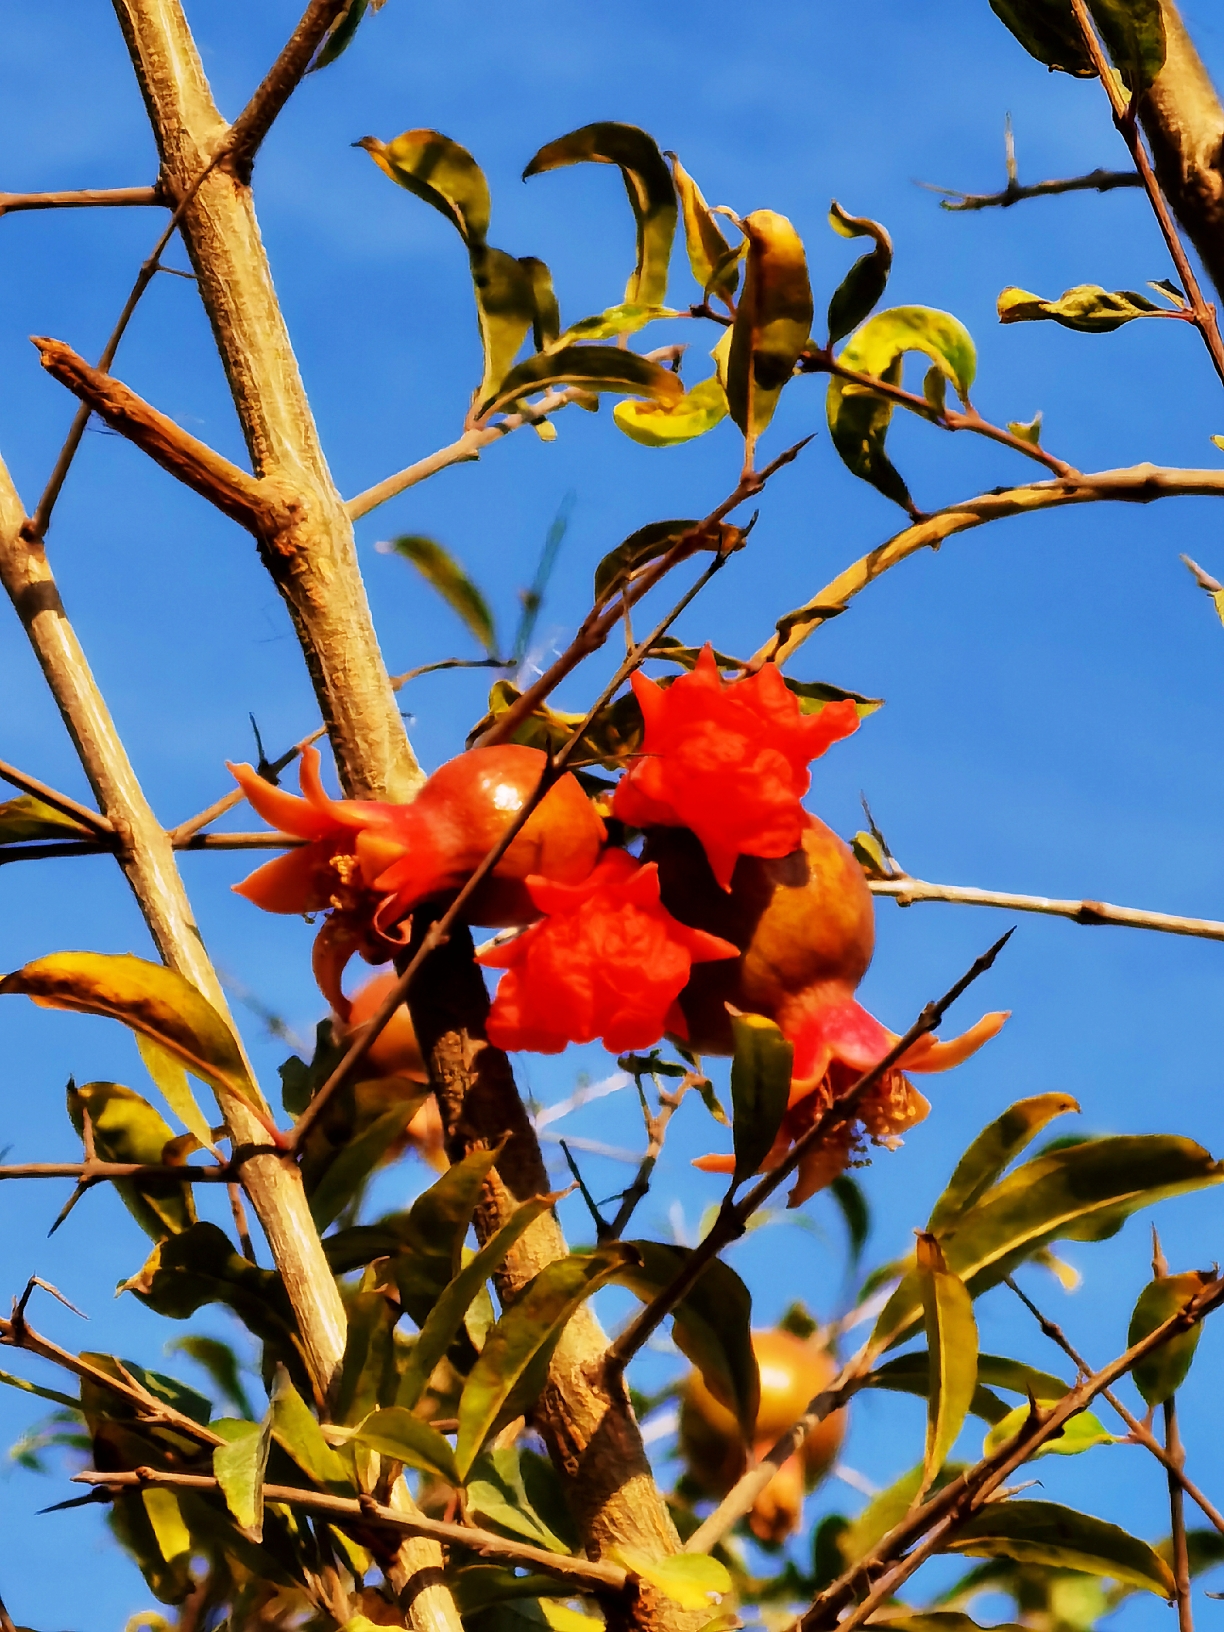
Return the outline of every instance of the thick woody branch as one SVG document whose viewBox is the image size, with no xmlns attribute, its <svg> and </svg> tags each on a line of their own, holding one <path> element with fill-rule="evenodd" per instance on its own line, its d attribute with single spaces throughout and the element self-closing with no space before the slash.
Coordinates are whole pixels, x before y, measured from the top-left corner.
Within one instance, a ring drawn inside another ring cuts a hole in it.
<svg viewBox="0 0 1224 1632">
<path fill-rule="evenodd" d="M 387 1528 L 406 1536 L 423 1537 L 451 1546 L 459 1546 L 484 1556 L 543 1571 L 579 1591 L 601 1593 L 623 1590 L 632 1578 L 622 1566 L 561 1555 L 470 1526 L 430 1519 L 420 1514 L 408 1516 L 369 1498 L 353 1499 L 268 1483 L 263 1487 L 264 1499 L 364 1526 Z M 158 1486 L 220 1492 L 215 1478 L 143 1468 L 129 1472 L 84 1472 L 74 1476 L 73 1482 L 116 1489 Z"/>
<path fill-rule="evenodd" d="M 312 0 L 297 27 L 246 107 L 232 125 L 227 142 L 226 163 L 243 183 L 249 183 L 254 157 L 277 117 L 307 71 L 313 58 L 332 27 L 353 0 Z"/>
<path fill-rule="evenodd" d="M 1117 906 L 1093 900 L 1065 900 L 961 886 L 930 883 L 907 876 L 901 878 L 869 881 L 869 888 L 874 895 L 894 898 L 902 908 L 921 902 L 939 902 L 990 907 L 1064 917 L 1083 925 L 1113 925 L 1224 941 L 1224 922 Z"/>
<path fill-rule="evenodd" d="M 115 431 L 147 454 L 154 462 L 215 505 L 219 510 L 257 536 L 268 526 L 269 507 L 266 487 L 170 420 L 111 375 L 92 367 L 65 343 L 45 337 L 33 337 L 44 368 Z"/>
<path fill-rule="evenodd" d="M 22 193 L 0 192 L 0 216 L 10 213 L 60 208 L 141 206 L 164 205 L 166 201 L 159 186 Z"/>
<path fill-rule="evenodd" d="M 1125 469 L 1071 475 L 1057 480 L 997 490 L 946 507 L 902 530 L 848 567 L 805 604 L 778 621 L 777 631 L 750 660 L 753 669 L 768 661 L 785 662 L 821 624 L 845 611 L 849 601 L 882 574 L 924 548 L 937 549 L 946 539 L 990 522 L 1077 504 L 1107 501 L 1143 504 L 1175 496 L 1224 496 L 1224 470 L 1167 468 L 1145 463 Z"/>
</svg>

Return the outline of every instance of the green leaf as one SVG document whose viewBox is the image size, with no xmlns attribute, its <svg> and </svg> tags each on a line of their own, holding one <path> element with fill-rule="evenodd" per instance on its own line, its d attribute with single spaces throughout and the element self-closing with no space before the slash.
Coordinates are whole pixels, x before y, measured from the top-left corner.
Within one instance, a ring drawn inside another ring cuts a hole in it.
<svg viewBox="0 0 1224 1632">
<path fill-rule="evenodd" d="M 165 1353 L 186 1355 L 204 1369 L 220 1393 L 238 1409 L 244 1419 L 251 1419 L 254 1414 L 241 1380 L 239 1363 L 233 1349 L 223 1341 L 197 1334 L 189 1334 L 172 1340 L 165 1345 Z"/>
<path fill-rule="evenodd" d="M 786 687 L 798 698 L 801 714 L 808 716 L 820 713 L 829 702 L 850 700 L 854 702 L 859 720 L 864 719 L 883 706 L 883 699 L 869 697 L 828 683 L 816 681 L 805 682 L 784 676 Z"/>
<path fill-rule="evenodd" d="M 469 152 L 458 143 L 431 129 L 408 130 L 387 145 L 370 136 L 354 144 L 366 150 L 377 165 L 395 182 L 440 212 L 454 225 L 469 246 L 483 246 L 488 230 L 490 217 L 490 194 L 485 176 Z"/>
<path fill-rule="evenodd" d="M 47 1400 L 77 1412 L 80 1407 L 79 1399 L 35 1384 L 27 1380 L 4 1371 L 0 1371 L 0 1383 Z"/>
<path fill-rule="evenodd" d="M 853 335 L 838 360 L 845 367 L 895 386 L 901 384 L 904 355 L 916 351 L 928 356 L 940 373 L 954 385 L 962 401 L 966 402 L 976 369 L 976 355 L 971 337 L 960 322 L 949 314 L 921 306 L 904 306 L 878 313 Z M 906 485 L 883 451 L 894 404 L 860 385 L 831 376 L 828 389 L 827 413 L 833 444 L 848 469 L 906 509 L 913 509 Z"/>
<path fill-rule="evenodd" d="M 1070 329 L 1087 333 L 1110 332 L 1137 318 L 1168 315 L 1162 309 L 1136 291 L 1107 291 L 1100 286 L 1084 285 L 1068 289 L 1057 301 L 1049 301 L 1013 286 L 1004 289 L 998 297 L 997 308 L 1000 323 L 1007 324 L 1030 321 L 1052 320 Z"/>
<path fill-rule="evenodd" d="M 608 1556 L 667 1597 L 689 1611 L 708 1610 L 719 1597 L 731 1593 L 733 1580 L 725 1566 L 709 1556 L 696 1553 L 675 1554 L 661 1559 L 653 1559 L 624 1547 L 616 1547 L 609 1550 Z"/>
<path fill-rule="evenodd" d="M 544 261 L 536 257 L 519 257 L 519 262 L 530 280 L 534 304 L 534 318 L 532 326 L 534 349 L 540 352 L 557 340 L 561 328 L 559 308 L 550 270 Z"/>
<path fill-rule="evenodd" d="M 923 1470 L 923 1490 L 929 1488 L 946 1461 L 968 1414 L 977 1384 L 978 1335 L 970 1295 L 960 1278 L 948 1268 L 936 1238 L 928 1233 L 919 1234 L 916 1247 L 917 1278 L 923 1306 L 929 1358 L 928 1418 Z"/>
<path fill-rule="evenodd" d="M 838 1543 L 847 1567 L 852 1565 L 871 1551 L 884 1536 L 903 1520 L 918 1498 L 923 1482 L 923 1468 L 919 1466 L 908 1471 L 889 1487 L 874 1497 L 841 1534 Z M 936 1491 L 964 1471 L 963 1465 L 946 1464 L 935 1485 Z"/>
<path fill-rule="evenodd" d="M 467 1510 L 497 1528 L 561 1555 L 577 1551 L 578 1541 L 565 1498 L 550 1463 L 527 1450 L 504 1448 L 479 1457 L 465 1488 Z M 539 1510 L 542 1505 L 549 1511 L 547 1519 Z M 557 1589 L 554 1581 L 549 1591 Z"/>
<path fill-rule="evenodd" d="M 828 1188 L 831 1197 L 841 1212 L 849 1237 L 851 1269 L 857 1264 L 869 1235 L 871 1224 L 869 1207 L 861 1186 L 847 1174 L 841 1174 L 831 1182 Z"/>
<path fill-rule="evenodd" d="M 671 153 L 672 175 L 682 212 L 687 253 L 693 276 L 706 300 L 712 295 L 726 299 L 734 294 L 738 281 L 737 256 L 723 235 L 697 184 L 684 168 L 676 154 Z"/>
<path fill-rule="evenodd" d="M 353 1441 L 403 1464 L 435 1473 L 452 1485 L 460 1482 L 451 1445 L 438 1431 L 403 1406 L 393 1406 L 375 1411 L 362 1422 L 352 1435 Z"/>
<path fill-rule="evenodd" d="M 946 1550 L 972 1557 L 1005 1558 L 1049 1567 L 1073 1569 L 1131 1584 L 1171 1600 L 1175 1591 L 1172 1573 L 1151 1547 L 1112 1524 L 1053 1503 L 1021 1500 L 990 1502 L 958 1529 Z"/>
<path fill-rule="evenodd" d="M 898 1357 L 876 1368 L 862 1379 L 860 1386 L 910 1394 L 929 1399 L 931 1369 L 929 1355 L 924 1348 Z M 990 1424 L 1001 1420 L 1009 1414 L 1009 1406 L 979 1381 L 974 1390 L 969 1407 L 969 1412 Z M 983 1364 L 986 1357 L 980 1357 Z"/>
<path fill-rule="evenodd" d="M 411 563 L 425 580 L 459 616 L 467 628 L 490 655 L 496 655 L 497 641 L 493 617 L 485 597 L 460 564 L 442 545 L 430 538 L 418 535 L 400 535 L 382 547 L 386 553 L 394 553 Z"/>
<path fill-rule="evenodd" d="M 135 1032 L 154 1041 L 193 1074 L 212 1086 L 219 1094 L 230 1093 L 264 1112 L 263 1101 L 249 1074 L 235 1038 L 228 1025 L 189 981 L 170 969 L 127 954 L 113 955 L 85 952 L 63 952 L 38 959 L 0 981 L 0 993 L 22 993 L 42 1007 L 101 1015 L 119 1020 Z"/>
<path fill-rule="evenodd" d="M 310 1196 L 311 1215 L 318 1230 L 323 1231 L 338 1217 L 429 1095 L 427 1090 L 397 1102 L 342 1148 L 326 1169 Z"/>
<path fill-rule="evenodd" d="M 567 1321 L 589 1296 L 637 1258 L 633 1248 L 623 1243 L 610 1243 L 588 1254 L 574 1254 L 548 1264 L 514 1299 L 488 1334 L 483 1349 L 468 1376 L 459 1401 L 456 1458 L 461 1477 L 467 1476 L 477 1455 L 500 1424 L 513 1418 L 535 1400 L 545 1381 L 549 1362 Z"/>
<path fill-rule="evenodd" d="M 477 418 L 484 420 L 526 395 L 560 385 L 580 386 L 589 391 L 648 397 L 665 403 L 679 401 L 685 392 L 678 375 L 639 354 L 615 346 L 595 345 L 572 345 L 559 350 L 536 354 L 511 369 L 499 386 L 478 404 Z"/>
<path fill-rule="evenodd" d="M 84 825 L 30 795 L 23 795 L 0 803 L 0 844 L 42 840 L 83 839 L 94 839 L 97 835 Z"/>
<path fill-rule="evenodd" d="M 1079 77 L 1096 77 L 1069 0 L 989 0 L 991 8 L 1030 54 L 1046 66 Z"/>
<path fill-rule="evenodd" d="M 673 404 L 646 401 L 628 400 L 615 404 L 612 417 L 620 430 L 636 442 L 644 446 L 660 448 L 676 446 L 690 441 L 706 433 L 727 417 L 728 405 L 725 390 L 716 375 L 699 382 Z"/>
<path fill-rule="evenodd" d="M 210 1123 L 199 1107 L 190 1088 L 186 1071 L 180 1061 L 152 1039 L 138 1033 L 136 1037 L 137 1048 L 148 1072 L 173 1112 L 203 1148 L 210 1149 L 216 1154 Z"/>
<path fill-rule="evenodd" d="M 731 332 L 726 387 L 730 415 L 751 447 L 771 421 L 784 386 L 793 376 L 799 358 L 810 337 L 813 303 L 803 243 L 787 217 L 764 209 L 746 216 L 741 224 L 748 244 L 744 286 Z"/>
<path fill-rule="evenodd" d="M 892 264 L 893 250 L 890 236 L 882 225 L 867 218 L 856 218 L 846 212 L 834 200 L 830 205 L 829 224 L 841 237 L 850 238 L 869 236 L 874 240 L 875 248 L 855 262 L 831 298 L 828 310 L 829 344 L 834 344 L 855 329 L 874 310 L 885 290 Z"/>
<path fill-rule="evenodd" d="M 704 1270 L 694 1286 L 673 1311 L 673 1339 L 684 1356 L 696 1367 L 710 1392 L 737 1417 L 746 1438 L 750 1441 L 758 1412 L 760 1392 L 759 1370 L 751 1341 L 751 1293 L 733 1269 L 717 1259 Z M 675 1279 L 690 1255 L 690 1248 L 637 1239 L 629 1244 L 641 1259 L 618 1272 L 615 1279 L 646 1303 Z"/>
<path fill-rule="evenodd" d="M 636 332 L 652 321 L 678 317 L 680 313 L 667 307 L 626 302 L 581 320 L 564 331 L 548 349 L 557 350 L 571 344 L 598 341 Z"/>
<path fill-rule="evenodd" d="M 689 518 L 655 522 L 641 528 L 602 558 L 596 568 L 594 579 L 594 597 L 598 605 L 604 605 L 632 574 L 665 554 L 686 533 L 700 526 L 700 520 Z M 741 530 L 723 522 L 693 545 L 694 549 L 721 549 L 728 553 L 739 547 L 744 536 Z M 581 716 L 574 716 L 575 725 Z"/>
<path fill-rule="evenodd" d="M 540 148 L 522 174 L 526 178 L 580 162 L 609 163 L 619 167 L 636 223 L 637 253 L 635 269 L 626 286 L 625 301 L 643 305 L 662 305 L 665 300 L 670 256 L 677 220 L 676 196 L 669 170 L 653 138 L 636 126 L 610 121 L 589 124 Z"/>
<path fill-rule="evenodd" d="M 1038 411 L 1031 422 L 1007 422 L 1007 428 L 1013 435 L 1035 447 L 1039 447 L 1043 418 L 1042 413 Z"/>
<path fill-rule="evenodd" d="M 271 1441 L 271 1413 L 260 1423 L 222 1418 L 211 1426 L 228 1441 L 225 1445 L 216 1447 L 213 1453 L 213 1472 L 232 1515 L 246 1534 L 256 1542 L 262 1539 L 264 1503 L 263 1485 Z"/>
<path fill-rule="evenodd" d="M 1132 94 L 1140 93 L 1151 85 L 1163 67 L 1166 55 L 1166 36 L 1160 0 L 1089 0 L 1089 8 L 1103 38 L 1110 57 Z"/>
<path fill-rule="evenodd" d="M 317 1421 L 292 1383 L 286 1370 L 279 1366 L 273 1388 L 270 1421 L 271 1435 L 309 1479 L 332 1494 L 352 1496 L 353 1490 L 344 1461 L 327 1442 Z"/>
<path fill-rule="evenodd" d="M 756 1014 L 732 1015 L 731 1020 L 735 1051 L 731 1071 L 731 1086 L 735 1164 L 733 1184 L 738 1185 L 757 1172 L 776 1140 L 789 1100 L 794 1049 L 774 1022 Z"/>
<path fill-rule="evenodd" d="M 462 1268 L 462 1247 L 485 1181 L 498 1157 L 498 1149 L 476 1150 L 448 1170 L 416 1200 L 407 1215 L 398 1215 L 370 1228 L 375 1237 L 373 1256 L 390 1256 L 382 1278 L 395 1284 L 404 1307 L 418 1327 L 422 1327 L 434 1305 Z M 350 1237 L 361 1237 L 361 1229 L 343 1233 Z M 332 1260 L 334 1270 L 341 1272 L 336 1259 Z M 369 1262 L 371 1258 L 359 1257 L 356 1262 Z"/>
<path fill-rule="evenodd" d="M 355 38 L 359 25 L 370 8 L 368 0 L 349 0 L 348 4 L 329 29 L 322 45 L 311 65 L 310 72 L 319 71 L 329 66 L 342 55 Z M 375 0 L 372 10 L 377 11 L 383 0 Z"/>
<path fill-rule="evenodd" d="M 77 1133 L 83 1137 L 85 1112 L 89 1115 L 96 1157 L 104 1161 L 160 1165 L 167 1161 L 166 1149 L 176 1139 L 172 1128 L 142 1096 L 119 1084 L 99 1081 L 77 1087 L 71 1080 L 67 1088 L 68 1114 Z M 189 1185 L 170 1179 L 117 1180 L 113 1186 L 139 1226 L 156 1242 L 188 1229 L 196 1220 L 194 1199 Z"/>
<path fill-rule="evenodd" d="M 1060 1238 L 1080 1239 L 1105 1225 L 1111 1229 L 1132 1212 L 1163 1199 L 1222 1182 L 1224 1171 L 1201 1146 L 1177 1136 L 1116 1136 L 1082 1143 L 1029 1160 L 988 1191 L 960 1217 L 954 1230 L 942 1233 L 941 1244 L 947 1263 L 965 1282 L 974 1298 L 994 1285 L 1036 1249 Z M 876 1352 L 899 1341 L 916 1324 L 922 1304 L 916 1276 L 911 1268 L 881 1314 L 870 1343 Z"/>
<path fill-rule="evenodd" d="M 1032 1460 L 1047 1454 L 1074 1455 L 1103 1444 L 1111 1445 L 1119 1442 L 1117 1438 L 1109 1433 L 1092 1413 L 1086 1411 L 1070 1418 L 1060 1435 L 1045 1442 L 1028 1460 Z M 1031 1407 L 1026 1404 L 1015 1408 L 993 1426 L 984 1439 L 982 1451 L 983 1457 L 990 1456 L 1017 1433 L 1028 1420 Z"/>
<path fill-rule="evenodd" d="M 535 1198 L 521 1204 L 507 1221 L 447 1286 L 434 1305 L 409 1355 L 397 1397 L 400 1404 L 412 1408 L 417 1404 L 434 1370 L 460 1332 L 468 1309 L 486 1281 L 495 1273 L 527 1228 L 559 1199 L 558 1193 Z"/>
<path fill-rule="evenodd" d="M 1201 1323 L 1196 1323 L 1185 1331 L 1171 1338 L 1134 1367 L 1131 1375 L 1145 1403 L 1151 1408 L 1163 1404 L 1181 1387 L 1190 1368 L 1202 1331 Z M 1135 1306 L 1128 1331 L 1127 1346 L 1131 1348 L 1185 1306 L 1214 1277 L 1210 1271 L 1193 1271 L 1155 1278 L 1144 1288 Z"/>
<path fill-rule="evenodd" d="M 1042 1129 L 1057 1116 L 1081 1109 L 1072 1097 L 1062 1093 L 1048 1093 L 1016 1102 L 977 1136 L 962 1156 L 948 1184 L 936 1202 L 927 1225 L 928 1231 L 938 1236 L 948 1233 L 967 1210 L 973 1206 Z"/>
</svg>

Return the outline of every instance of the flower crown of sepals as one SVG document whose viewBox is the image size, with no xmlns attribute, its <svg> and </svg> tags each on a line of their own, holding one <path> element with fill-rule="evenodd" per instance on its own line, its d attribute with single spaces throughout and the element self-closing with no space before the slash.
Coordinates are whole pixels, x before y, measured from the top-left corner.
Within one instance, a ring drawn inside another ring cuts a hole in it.
<svg viewBox="0 0 1224 1632">
<path fill-rule="evenodd" d="M 616 790 L 613 813 L 633 827 L 686 826 L 699 837 L 720 887 L 729 888 L 736 861 L 741 854 L 777 859 L 799 848 L 806 816 L 800 803 L 809 786 L 808 763 L 859 726 L 857 709 L 850 699 L 829 703 L 817 714 L 806 717 L 774 664 L 765 664 L 758 672 L 728 683 L 722 678 L 710 644 L 705 645 L 693 670 L 665 688 L 638 672 L 631 682 L 644 719 L 642 748 Z"/>
<path fill-rule="evenodd" d="M 738 949 L 723 939 L 680 923 L 661 904 L 657 864 L 644 864 L 621 849 L 607 850 L 587 880 L 571 886 L 533 875 L 526 882 L 532 901 L 544 916 L 515 939 L 480 956 L 483 966 L 505 970 L 489 1015 L 488 1036 L 497 1047 L 555 1054 L 569 1044 L 601 1040 L 614 1053 L 651 1046 L 661 1039 L 694 962 L 738 956 Z"/>
</svg>

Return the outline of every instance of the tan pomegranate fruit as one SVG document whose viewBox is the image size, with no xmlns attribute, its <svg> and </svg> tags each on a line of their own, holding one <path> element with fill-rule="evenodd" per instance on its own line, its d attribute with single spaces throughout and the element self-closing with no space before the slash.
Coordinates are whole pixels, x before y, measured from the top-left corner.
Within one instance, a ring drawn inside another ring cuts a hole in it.
<svg viewBox="0 0 1224 1632">
<path fill-rule="evenodd" d="M 780 1328 L 753 1331 L 752 1340 L 760 1372 L 761 1396 L 751 1447 L 753 1463 L 765 1455 L 778 1438 L 802 1416 L 811 1400 L 827 1386 L 839 1368 L 828 1350 L 812 1339 L 804 1340 Z M 750 1465 L 747 1446 L 734 1415 L 712 1395 L 696 1370 L 686 1381 L 680 1416 L 680 1447 L 690 1475 L 711 1497 L 724 1497 Z M 814 1489 L 835 1466 L 845 1432 L 846 1414 L 844 1409 L 825 1418 L 758 1496 L 749 1516 L 749 1526 L 759 1540 L 779 1544 L 800 1527 L 804 1492 Z"/>
<path fill-rule="evenodd" d="M 428 1075 L 408 1009 L 401 1004 L 375 1040 L 366 1057 L 366 1068 L 371 1078 L 356 1085 L 364 1115 L 387 1110 L 399 1099 L 406 1100 L 419 1096 L 422 1085 L 428 1084 Z M 431 1093 L 406 1125 L 403 1136 L 390 1147 L 387 1159 L 392 1159 L 412 1147 L 436 1170 L 446 1168 L 442 1123 L 435 1098 Z M 397 978 L 392 970 L 376 975 L 360 988 L 351 1001 L 350 1034 L 372 1018 Z"/>
</svg>

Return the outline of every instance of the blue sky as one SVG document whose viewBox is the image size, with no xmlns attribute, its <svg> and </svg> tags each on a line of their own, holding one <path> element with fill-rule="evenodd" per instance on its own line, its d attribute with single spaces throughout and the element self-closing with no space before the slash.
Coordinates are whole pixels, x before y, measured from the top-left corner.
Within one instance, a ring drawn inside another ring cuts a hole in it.
<svg viewBox="0 0 1224 1632">
<path fill-rule="evenodd" d="M 1048 74 L 1024 55 L 981 0 L 839 6 L 778 0 L 743 21 L 691 4 L 506 9 L 470 0 L 430 9 L 390 0 L 341 62 L 304 84 L 267 144 L 255 175 L 262 230 L 338 486 L 349 495 L 454 438 L 480 365 L 464 254 L 447 222 L 389 183 L 351 142 L 433 125 L 472 149 L 493 188 L 492 243 L 550 262 L 567 322 L 618 301 L 632 261 L 632 226 L 615 172 L 589 167 L 518 181 L 538 145 L 594 118 L 637 122 L 678 153 L 712 202 L 783 211 L 806 238 L 818 311 L 854 254 L 824 223 L 829 199 L 886 222 L 897 246 L 889 299 L 955 311 L 978 343 L 977 407 L 998 422 L 1044 411 L 1046 445 L 1085 470 L 1140 462 L 1216 466 L 1224 409 L 1204 352 L 1188 326 L 1137 324 L 1107 337 L 996 323 L 993 302 L 1005 284 L 1053 295 L 1078 282 L 1137 288 L 1171 270 L 1138 194 L 1069 197 L 975 215 L 947 215 L 916 180 L 985 191 L 1003 184 L 1002 123 L 1011 111 L 1025 181 L 1124 162 L 1099 87 Z M 1224 577 L 1224 545 L 1206 499 L 1147 507 L 1081 508 L 974 532 L 889 574 L 803 648 L 791 670 L 886 698 L 888 705 L 815 767 L 810 807 L 846 835 L 860 825 L 860 789 L 909 870 L 925 878 L 1224 917 L 1224 862 L 1218 842 L 1223 632 L 1176 557 L 1184 550 Z M 223 759 L 248 756 L 250 711 L 271 747 L 297 739 L 318 718 L 287 618 L 246 537 L 113 436 L 91 430 L 65 488 L 49 544 L 67 605 L 159 814 L 178 822 L 225 790 Z M 1177 1132 L 1221 1148 L 1218 945 L 1028 918 L 956 1019 L 1005 1006 L 1014 1019 L 983 1055 L 934 1085 L 931 1120 L 860 1176 L 875 1211 L 875 1254 L 900 1252 L 971 1134 L 1017 1097 L 1058 1088 L 1077 1096 L 1091 1131 Z M 641 524 L 706 511 L 733 485 L 740 445 L 729 424 L 683 450 L 648 452 L 621 438 L 605 412 L 562 414 L 553 446 L 525 432 L 368 516 L 357 535 L 380 636 L 392 671 L 475 651 L 455 618 L 375 543 L 402 531 L 433 534 L 465 562 L 509 630 L 549 523 L 570 494 L 573 515 L 538 631 L 544 652 L 563 644 L 588 604 L 594 563 Z M 48 333 L 95 357 L 160 224 L 153 211 L 29 213 L 0 221 L 0 450 L 31 506 L 75 406 L 40 369 L 25 336 Z M 117 28 L 106 8 L 65 0 L 55 10 L 7 8 L 0 73 L 0 184 L 13 191 L 150 182 L 154 152 Z M 844 471 L 827 441 L 819 381 L 789 388 L 764 452 L 822 433 L 765 494 L 753 539 L 678 626 L 684 636 L 751 651 L 783 612 L 901 525 L 900 512 Z M 0 1189 L 0 1294 L 41 1273 L 90 1313 L 88 1329 L 49 1302 L 37 1318 L 56 1339 L 158 1363 L 165 1327 L 108 1289 L 140 1262 L 145 1242 L 113 1199 L 94 1194 L 50 1243 L 57 1187 Z M 34 1518 L 64 1487 L 19 1471 L 3 1476 L 0 1589 L 19 1623 L 103 1632 L 151 1601 L 139 1577 L 111 1552 L 96 1510 Z M 0 1009 L 0 1144 L 21 1160 L 75 1155 L 61 1097 L 66 1076 L 142 1081 L 131 1040 L 104 1022 L 52 1017 L 14 999 Z M 142 924 L 115 868 L 99 858 L 7 867 L 0 878 L 0 968 L 64 947 L 146 951 Z M 195 434 L 240 460 L 241 441 L 191 283 L 162 277 L 141 306 L 115 371 Z M 229 892 L 242 858 L 191 856 L 184 865 L 208 943 L 224 971 L 307 1034 L 319 1015 L 304 925 L 259 915 Z M 1012 920 L 978 908 L 881 906 L 865 1002 L 898 1030 Z M 779 1221 L 735 1249 L 765 1323 L 797 1296 L 826 1316 L 841 1297 L 838 1222 L 818 1197 L 806 1232 Z M 1097 1361 L 1119 1350 L 1150 1252 L 1140 1219 L 1109 1244 L 1068 1249 L 1087 1281 L 1072 1298 L 1033 1274 L 1032 1285 Z M 80 797 L 88 793 L 15 618 L 0 615 L 0 755 Z M 1121 1446 L 1041 1466 L 1046 1492 L 1156 1537 L 1168 1524 L 1158 1469 L 1137 1450 Z M 913 422 L 897 424 L 890 446 L 919 503 L 930 508 L 1031 474 L 1009 451 Z M 235 114 L 296 19 L 293 4 L 191 7 L 221 109 Z M 416 749 L 428 768 L 453 755 L 482 709 L 486 675 L 425 678 L 401 695 Z M 641 1225 L 667 1238 L 673 1197 L 691 1230 L 716 1189 L 686 1163 L 721 1137 L 698 1106 L 686 1106 Z M 857 1404 L 846 1461 L 878 1486 L 902 1473 L 921 1437 L 919 1407 L 880 1396 Z M 1219 1203 L 1211 1192 L 1157 1212 L 1175 1269 L 1223 1258 Z M 1193 1471 L 1222 1431 L 1219 1332 L 1209 1327 L 1183 1409 Z M 1054 1362 L 1000 1292 L 978 1305 L 984 1348 Z M 522 1080 L 546 1103 L 611 1063 L 593 1048 L 525 1064 Z M 573 1131 L 632 1148 L 642 1137 L 627 1094 L 575 1117 Z M 1224 25 L 1204 0 L 1185 14 L 1210 64 L 1224 74 Z M 596 659 L 561 689 L 559 706 L 584 707 L 608 666 Z M 8 1444 L 35 1415 L 24 1396 L 3 1391 L 0 1440 Z M 1155 1600 L 1133 1601 L 1117 1619 L 1128 1630 L 1167 1625 Z M 285 1051 L 243 1017 L 266 1082 Z M 388 1207 L 422 1184 L 411 1166 L 380 1182 Z M 862 1498 L 831 1483 L 812 1506 L 854 1512 Z M 618 1189 L 627 1169 L 595 1161 L 596 1191 Z M 695 298 L 678 253 L 671 300 Z M 660 1381 L 676 1362 L 655 1354 L 642 1377 Z"/>
</svg>

